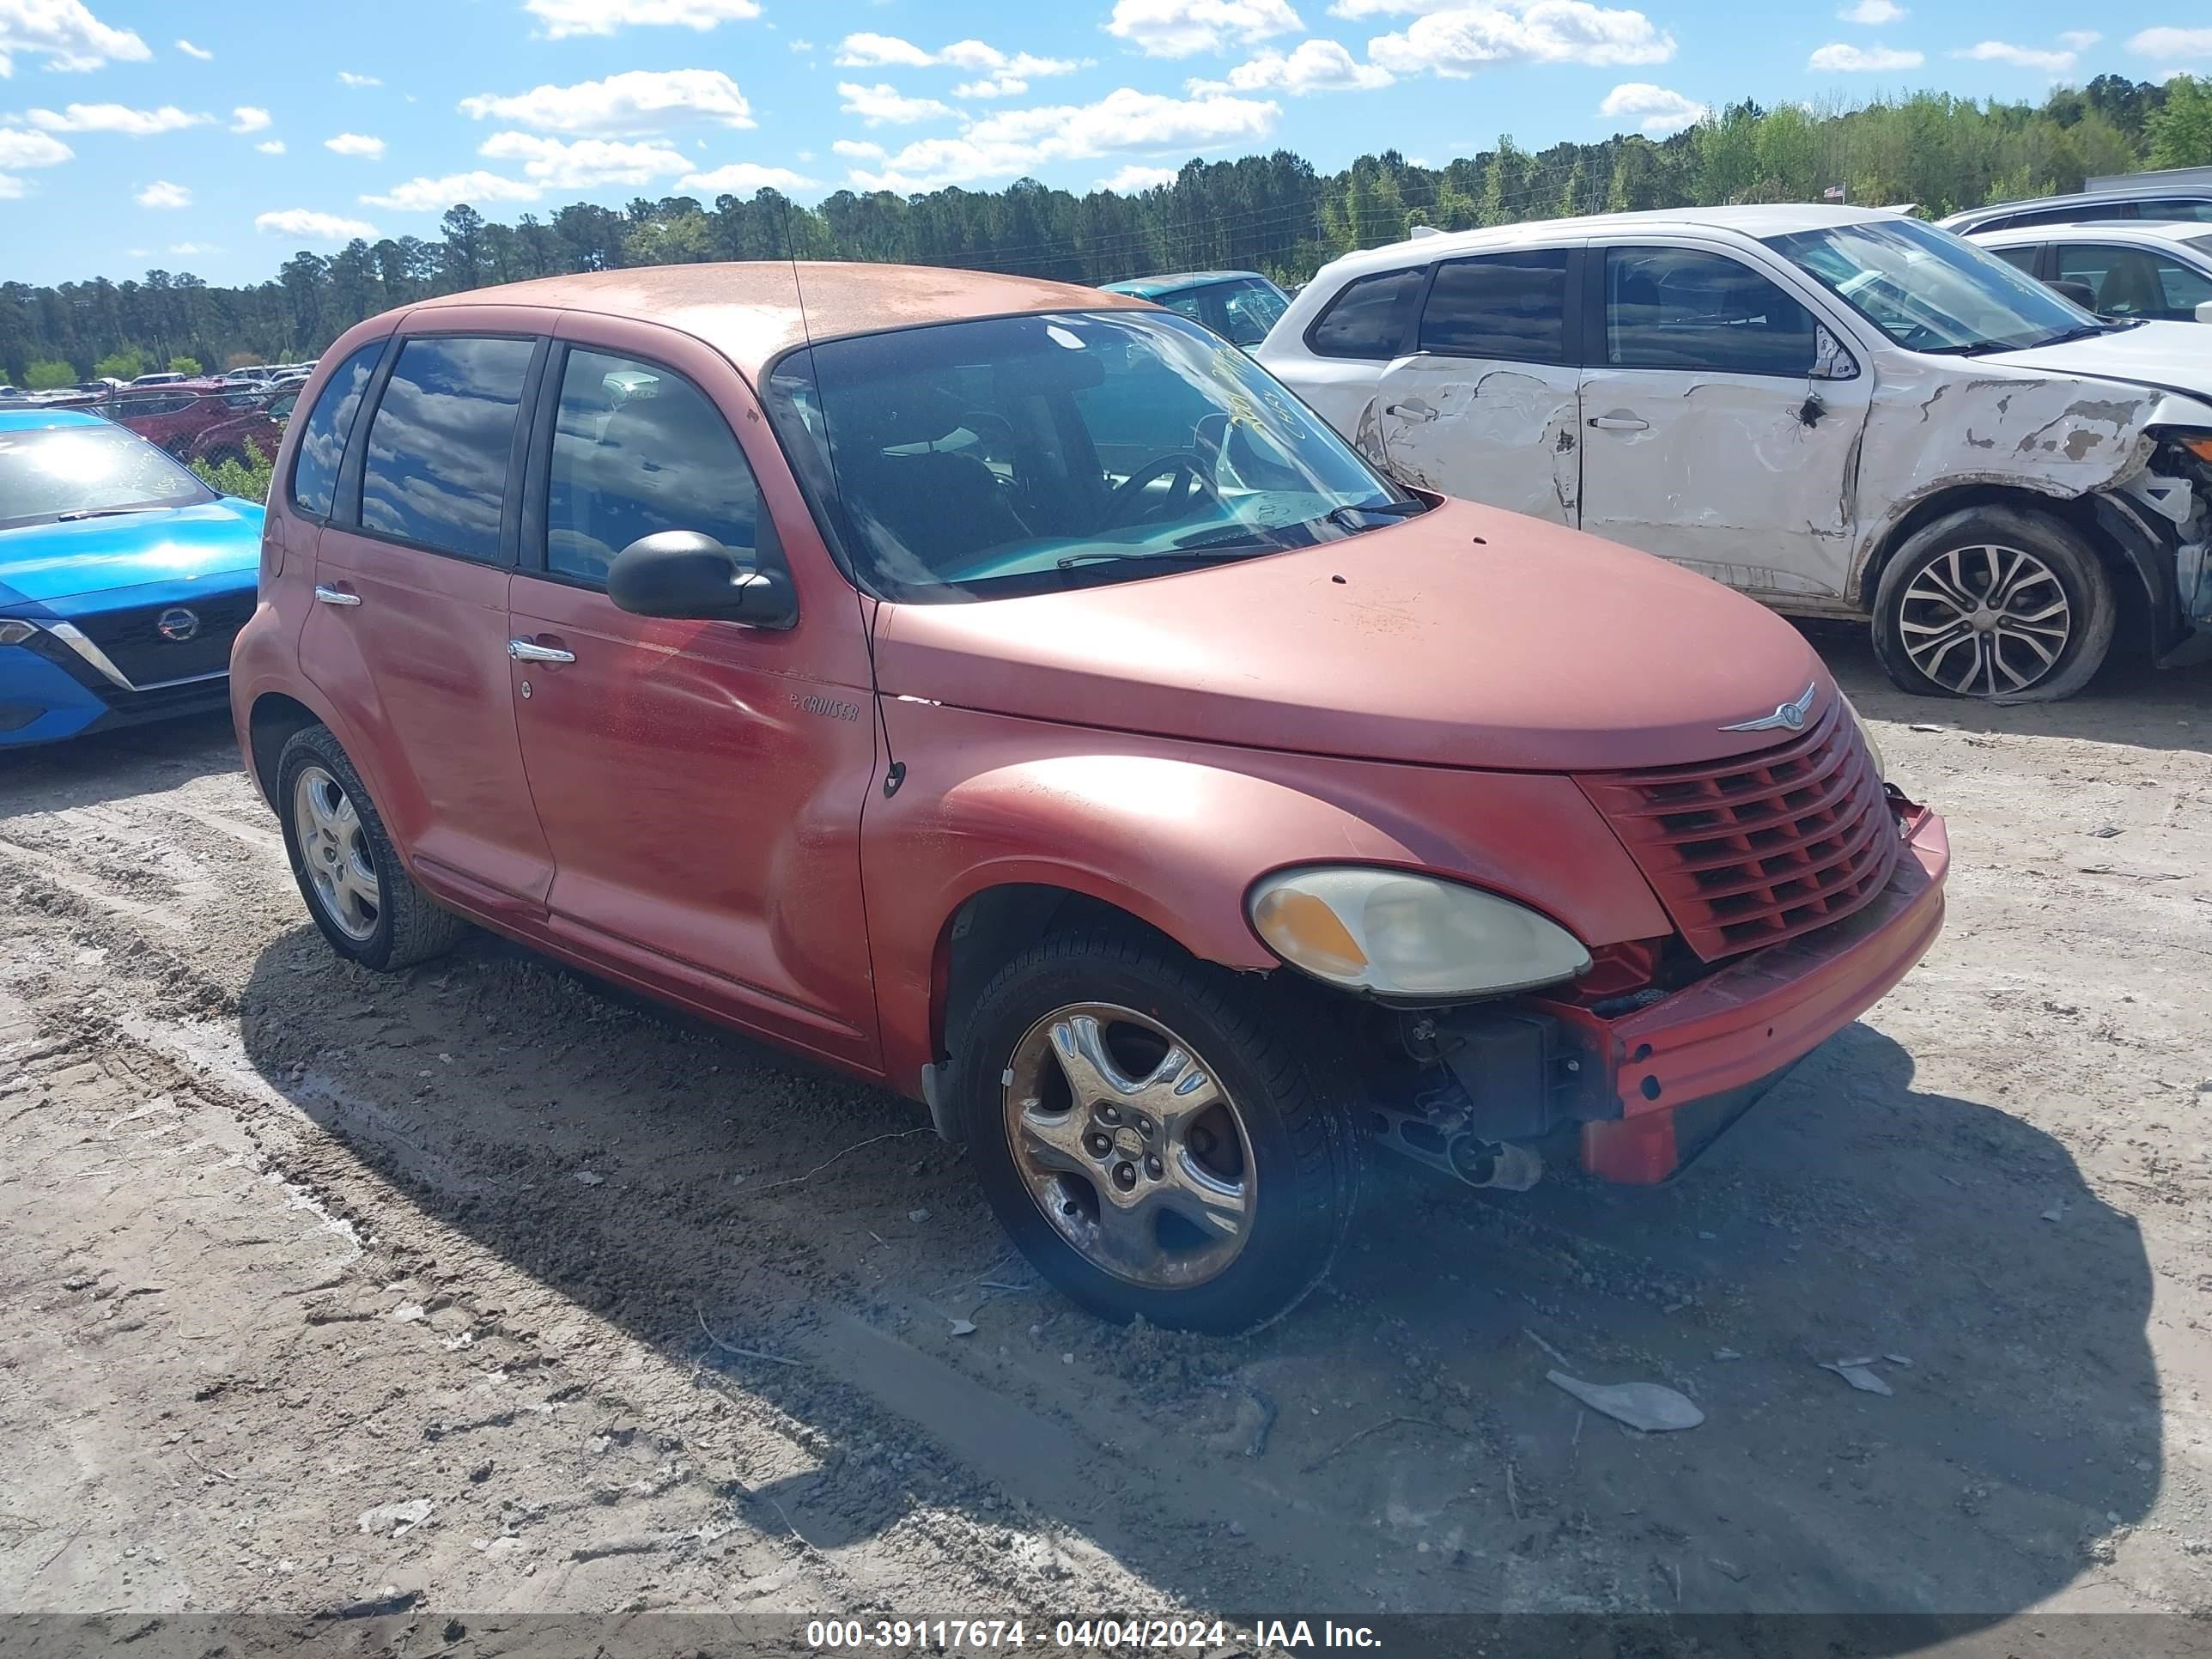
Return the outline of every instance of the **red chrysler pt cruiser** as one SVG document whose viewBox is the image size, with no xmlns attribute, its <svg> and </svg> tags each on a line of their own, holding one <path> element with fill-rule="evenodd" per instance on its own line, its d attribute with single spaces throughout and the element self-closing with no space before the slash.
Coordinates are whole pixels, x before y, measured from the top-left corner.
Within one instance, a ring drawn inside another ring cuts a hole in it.
<svg viewBox="0 0 2212 1659">
<path fill-rule="evenodd" d="M 846 265 L 687 265 L 555 278 L 433 301 L 360 325 L 327 353 L 286 432 L 267 516 L 258 611 L 239 637 L 230 678 L 238 732 L 319 927 L 345 957 L 394 970 L 445 950 L 469 922 L 925 1101 L 939 1132 L 966 1145 L 995 1212 L 1042 1272 L 1100 1314 L 1220 1331 L 1279 1314 L 1327 1271 L 1373 1147 L 1406 1152 L 1474 1184 L 1523 1188 L 1559 1156 L 1622 1182 L 1662 1180 L 1784 1070 L 1886 994 L 1937 936 L 1948 853 L 1942 820 L 1884 784 L 1880 757 L 1820 660 L 1791 628 L 1710 580 L 1582 534 L 1395 485 L 1237 349 L 1168 311 L 1088 289 L 968 272 Z"/>
</svg>

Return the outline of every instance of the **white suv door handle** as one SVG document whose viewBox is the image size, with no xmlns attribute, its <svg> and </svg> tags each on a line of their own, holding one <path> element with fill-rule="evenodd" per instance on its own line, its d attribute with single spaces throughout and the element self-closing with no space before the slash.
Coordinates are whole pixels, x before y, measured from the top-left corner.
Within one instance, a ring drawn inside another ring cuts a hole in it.
<svg viewBox="0 0 2212 1659">
<path fill-rule="evenodd" d="M 1398 404 L 1387 406 L 1384 413 L 1415 422 L 1425 423 L 1438 419 L 1438 411 L 1425 405 L 1414 404 Z"/>
<path fill-rule="evenodd" d="M 574 654 L 566 650 L 544 647 L 526 639 L 511 639 L 507 644 L 507 653 L 511 659 L 520 661 L 559 664 L 570 664 L 576 660 Z"/>
<path fill-rule="evenodd" d="M 1613 431 L 1638 431 L 1648 429 L 1650 422 L 1638 417 L 1625 413 L 1589 417 L 1587 424 L 1594 429 Z"/>
<path fill-rule="evenodd" d="M 319 584 L 315 589 L 315 599 L 319 603 L 342 607 L 359 606 L 362 602 L 361 596 L 331 586 Z"/>
</svg>

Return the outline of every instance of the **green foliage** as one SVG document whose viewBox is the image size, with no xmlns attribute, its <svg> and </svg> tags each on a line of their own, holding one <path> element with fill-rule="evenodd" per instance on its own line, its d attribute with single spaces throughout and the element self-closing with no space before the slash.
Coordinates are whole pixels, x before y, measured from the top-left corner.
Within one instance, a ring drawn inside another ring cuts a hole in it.
<svg viewBox="0 0 2212 1659">
<path fill-rule="evenodd" d="M 1704 204 L 1814 200 L 1837 185 L 1856 204 L 1911 204 L 1930 217 L 1985 202 L 2076 190 L 2087 175 L 2212 161 L 2212 85 L 2185 76 L 2160 86 L 2108 75 L 2031 102 L 1977 102 L 1932 92 L 1851 106 L 1740 102 L 1667 139 L 1627 135 L 1529 152 L 1503 137 L 1493 149 L 1432 167 L 1386 149 L 1327 176 L 1289 151 L 1184 165 L 1172 183 L 1127 196 L 1094 190 L 1082 196 L 1023 179 L 995 192 L 951 187 L 913 196 L 840 190 L 808 209 L 771 190 L 742 197 L 639 198 L 621 210 L 582 202 L 500 224 L 461 204 L 444 214 L 436 237 L 356 240 L 331 255 L 298 252 L 268 282 L 215 289 L 191 274 L 150 270 L 138 282 L 94 281 L 45 288 L 0 282 L 0 374 L 24 384 L 33 361 L 76 380 L 75 363 L 130 377 L 149 362 L 246 365 L 316 356 L 360 319 L 440 294 L 567 272 L 716 260 L 870 260 L 966 267 L 1084 283 L 1181 270 L 1249 268 L 1297 282 L 1339 253 L 1399 240 L 1418 224 L 1454 229 L 1596 211 L 1644 210 Z"/>
<path fill-rule="evenodd" d="M 192 377 L 200 377 L 204 370 L 200 360 L 193 356 L 179 355 L 171 356 L 167 363 L 167 371 Z"/>
<path fill-rule="evenodd" d="M 219 461 L 200 460 L 189 463 L 191 470 L 207 484 L 222 494 L 265 504 L 270 492 L 273 469 L 273 458 L 263 456 L 258 446 L 249 441 L 244 444 L 245 459 L 226 458 Z"/>
<path fill-rule="evenodd" d="M 2212 83 L 2183 74 L 2165 83 L 2163 106 L 2148 118 L 2146 127 L 2150 164 L 2157 167 L 2212 164 Z"/>
<path fill-rule="evenodd" d="M 35 391 L 56 390 L 73 385 L 77 378 L 72 365 L 66 362 L 55 360 L 39 360 L 28 363 L 21 383 L 27 389 Z"/>
<path fill-rule="evenodd" d="M 146 372 L 144 353 L 139 347 L 125 346 L 98 359 L 94 365 L 94 376 L 100 378 L 111 377 L 125 380 L 131 380 Z"/>
</svg>

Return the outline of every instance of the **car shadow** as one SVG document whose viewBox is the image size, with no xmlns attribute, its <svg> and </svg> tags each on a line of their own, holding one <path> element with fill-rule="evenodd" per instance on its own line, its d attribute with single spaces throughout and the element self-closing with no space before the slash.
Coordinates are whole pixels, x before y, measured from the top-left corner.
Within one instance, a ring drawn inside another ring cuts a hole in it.
<svg viewBox="0 0 2212 1659">
<path fill-rule="evenodd" d="M 2061 1143 L 2002 1109 L 1917 1087 L 1911 1056 L 1874 1028 L 1854 1025 L 1808 1060 L 1695 1166 L 1663 1189 L 1620 1189 L 1563 1175 L 1522 1195 L 1474 1194 L 1407 1165 L 1378 1169 L 1356 1241 L 1322 1291 L 1262 1334 L 1229 1341 L 1106 1331 L 1033 1284 L 988 1310 L 979 1341 L 949 1349 L 936 1285 L 990 1279 L 1006 1249 L 954 1152 L 918 1129 L 918 1109 L 485 939 L 410 975 L 381 979 L 340 963 L 304 924 L 264 951 L 242 999 L 245 1049 L 258 1073 L 408 1202 L 675 1363 L 726 1370 L 811 1431 L 826 1466 L 860 1467 L 884 1449 L 851 1407 L 856 1389 L 967 1462 L 981 1482 L 847 1498 L 819 1471 L 765 1488 L 766 1516 L 832 1549 L 951 1502 L 988 1528 L 1015 1509 L 1097 1547 L 1189 1606 L 1237 1606 L 1297 1590 L 1310 1613 L 1342 1595 L 1368 1612 L 1680 1610 L 2001 1616 L 2046 1603 L 2086 1571 L 2085 1538 L 2148 1515 L 2163 1468 L 2159 1380 L 2146 1336 L 2153 1277 L 2135 1222 L 2100 1201 Z M 1658 1381 L 1694 1395 L 1708 1418 L 1693 1433 L 1645 1436 L 1595 1419 L 1547 1376 L 1561 1369 L 1587 1382 Z M 1094 1368 L 1139 1405 L 1127 1437 L 1101 1445 L 1048 1390 Z M 1093 1479 L 1099 1460 L 1143 1462 L 1182 1513 L 1129 1516 Z M 1268 1402 L 1265 1456 L 1226 1449 L 1209 1405 L 1238 1393 Z M 871 1281 L 854 1265 L 912 1204 L 912 1267 Z M 813 1366 L 752 1365 L 707 1333 L 726 1313 L 748 1341 L 813 1356 Z M 1024 1330 L 1083 1364 L 994 1370 Z M 570 1177 L 583 1158 L 620 1176 L 621 1206 Z M 1866 1358 L 1891 1393 L 1861 1393 L 1826 1364 Z M 328 1027 L 360 1012 L 367 1045 L 333 1057 Z M 548 1040 L 511 1016 L 551 1004 L 560 1034 Z M 424 1050 L 463 1065 L 418 1070 Z"/>
<path fill-rule="evenodd" d="M 92 805 L 239 769 L 240 757 L 228 713 L 217 712 L 130 726 L 58 743 L 0 750 L 0 822 L 20 813 Z"/>
</svg>

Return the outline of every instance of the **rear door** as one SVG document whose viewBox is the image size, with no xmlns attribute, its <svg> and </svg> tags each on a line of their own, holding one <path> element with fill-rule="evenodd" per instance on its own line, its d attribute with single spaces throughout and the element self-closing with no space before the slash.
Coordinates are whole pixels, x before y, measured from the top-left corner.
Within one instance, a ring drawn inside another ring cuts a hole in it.
<svg viewBox="0 0 2212 1659">
<path fill-rule="evenodd" d="M 1381 378 L 1376 421 L 1382 451 L 1393 474 L 1409 483 L 1572 526 L 1577 520 L 1581 479 L 1579 311 L 1569 302 L 1582 257 L 1579 246 L 1489 252 L 1437 264 L 1421 303 L 1410 353 L 1390 362 Z"/>
<path fill-rule="evenodd" d="M 347 454 L 335 512 L 317 542 L 317 601 L 300 645 L 303 669 L 340 711 L 384 815 L 423 883 L 479 908 L 520 921 L 536 917 L 551 882 L 551 862 L 523 774 L 508 670 L 507 591 L 520 527 L 520 465 L 527 434 L 523 416 L 550 315 L 485 307 L 455 331 L 408 331 L 386 359 L 370 412 Z"/>
<path fill-rule="evenodd" d="M 1841 595 L 1850 564 L 1857 455 L 1874 382 L 1820 311 L 1735 251 L 1679 240 L 1589 247 L 1584 297 L 1589 345 L 1580 398 L 1585 439 L 1582 528 L 1693 568 L 1739 589 L 1773 601 Z"/>
<path fill-rule="evenodd" d="M 860 884 L 858 823 L 875 763 L 875 726 L 859 597 L 824 561 L 790 562 L 800 615 L 790 629 L 641 617 L 620 611 L 605 595 L 608 567 L 631 541 L 666 530 L 701 531 L 767 563 L 786 563 L 775 521 L 802 522 L 805 511 L 750 392 L 729 364 L 695 339 L 651 325 L 579 316 L 563 323 L 536 422 L 521 567 L 513 586 L 513 683 L 529 781 L 556 868 L 549 904 L 553 933 L 700 1008 L 852 1066 L 875 1063 L 876 1036 Z"/>
</svg>

